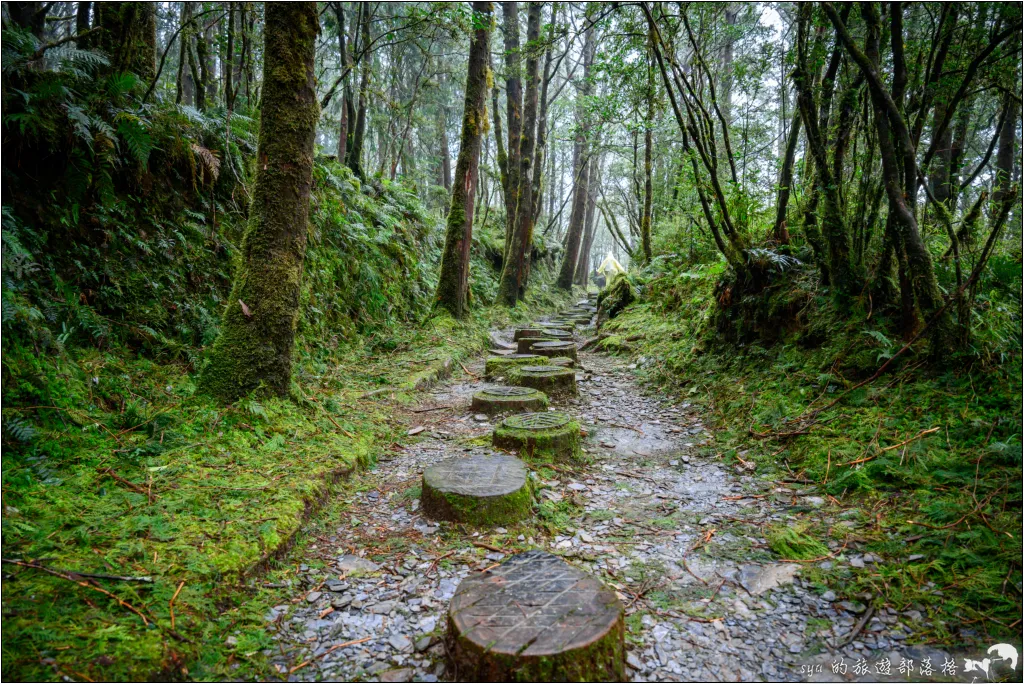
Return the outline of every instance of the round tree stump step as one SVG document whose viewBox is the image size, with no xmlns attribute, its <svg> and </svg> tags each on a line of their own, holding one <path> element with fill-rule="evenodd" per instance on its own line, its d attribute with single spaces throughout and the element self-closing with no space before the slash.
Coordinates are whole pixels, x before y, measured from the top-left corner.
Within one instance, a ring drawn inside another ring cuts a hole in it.
<svg viewBox="0 0 1024 684">
<path fill-rule="evenodd" d="M 575 370 L 555 365 L 530 365 L 516 368 L 513 374 L 518 385 L 542 391 L 552 397 L 576 397 L 578 393 Z"/>
<path fill-rule="evenodd" d="M 525 464 L 517 458 L 504 454 L 478 455 L 449 459 L 424 470 L 422 481 L 421 505 L 425 514 L 435 519 L 470 523 L 481 526 L 512 523 L 531 515 L 533 500 Z"/>
<path fill-rule="evenodd" d="M 576 344 L 571 341 L 539 341 L 532 344 L 529 348 L 530 353 L 532 353 L 551 358 L 556 357 L 568 357 L 576 360 L 578 357 Z"/>
<path fill-rule="evenodd" d="M 548 407 L 548 399 L 545 393 L 535 388 L 514 386 L 508 386 L 482 390 L 474 394 L 471 403 L 471 410 L 475 413 L 482 413 L 490 415 L 542 411 Z"/>
<path fill-rule="evenodd" d="M 526 353 L 536 353 L 531 351 L 531 346 L 535 343 L 549 341 L 557 341 L 553 338 L 542 336 L 535 337 L 523 337 L 517 340 L 517 352 L 521 354 Z"/>
<path fill-rule="evenodd" d="M 566 340 L 571 341 L 573 337 L 572 333 L 558 328 L 544 328 L 539 336 L 560 340 Z"/>
<path fill-rule="evenodd" d="M 624 610 L 615 593 L 595 578 L 571 566 L 555 556 L 538 550 L 532 550 L 513 556 L 489 571 L 471 575 L 459 584 L 447 612 L 452 671 L 457 681 L 496 682 L 516 681 L 595 682 L 625 681 Z"/>
<path fill-rule="evenodd" d="M 492 436 L 492 443 L 496 448 L 518 450 L 520 457 L 543 461 L 583 461 L 579 425 L 569 414 L 561 412 L 538 412 L 513 415 L 503 420 L 494 430 Z"/>
<path fill-rule="evenodd" d="M 488 357 L 485 363 L 485 378 L 490 379 L 507 375 L 510 368 L 522 365 L 528 365 L 535 364 L 542 361 L 544 357 L 536 354 L 522 354 L 516 353 L 499 356 L 494 356 Z"/>
<path fill-rule="evenodd" d="M 523 337 L 542 337 L 543 326 L 539 324 L 531 327 L 517 328 L 515 329 L 513 335 L 513 340 L 517 341 Z"/>
</svg>

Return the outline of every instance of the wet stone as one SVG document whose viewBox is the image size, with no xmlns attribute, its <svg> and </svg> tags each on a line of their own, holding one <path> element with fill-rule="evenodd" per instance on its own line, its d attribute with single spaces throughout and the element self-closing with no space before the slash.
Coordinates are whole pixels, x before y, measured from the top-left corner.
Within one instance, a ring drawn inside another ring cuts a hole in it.
<svg viewBox="0 0 1024 684">
<path fill-rule="evenodd" d="M 614 592 L 595 579 L 552 555 L 534 549 L 512 557 L 488 572 L 471 575 L 460 584 L 450 604 L 448 615 L 449 633 L 452 642 L 451 667 L 457 680 L 468 681 L 623 681 L 625 676 L 624 631 L 623 608 Z"/>
<path fill-rule="evenodd" d="M 511 386 L 509 387 L 499 387 L 481 390 L 473 395 L 471 406 L 471 410 L 490 415 L 541 411 L 548 407 L 548 399 L 544 392 L 536 388 Z"/>
<path fill-rule="evenodd" d="M 530 515 L 533 501 L 525 465 L 517 458 L 504 454 L 475 455 L 447 460 L 426 469 L 423 475 L 421 505 L 424 512 L 432 518 L 486 525 L 514 522 Z"/>
</svg>

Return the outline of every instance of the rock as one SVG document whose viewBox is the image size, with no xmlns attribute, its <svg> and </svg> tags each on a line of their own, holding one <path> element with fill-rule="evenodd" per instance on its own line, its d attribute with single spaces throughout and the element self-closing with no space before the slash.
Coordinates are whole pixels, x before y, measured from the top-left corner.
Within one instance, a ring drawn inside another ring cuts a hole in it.
<svg viewBox="0 0 1024 684">
<path fill-rule="evenodd" d="M 314 603 L 321 598 L 323 592 L 318 591 L 314 591 L 307 594 L 306 599 L 307 603 Z"/>
<path fill-rule="evenodd" d="M 475 421 L 480 422 L 487 422 L 489 419 L 487 415 L 485 414 L 475 414 L 473 417 Z"/>
<path fill-rule="evenodd" d="M 416 426 L 407 431 L 407 436 L 414 436 L 419 434 L 423 432 L 426 428 L 423 426 Z"/>
<path fill-rule="evenodd" d="M 414 646 L 415 651 L 419 653 L 424 652 L 429 649 L 433 642 L 433 637 L 429 635 L 421 637 L 416 640 Z"/>
<path fill-rule="evenodd" d="M 740 568 L 739 583 L 752 595 L 759 595 L 779 586 L 792 583 L 800 568 L 799 564 L 772 564 L 764 566 L 745 565 Z"/>
<path fill-rule="evenodd" d="M 911 554 L 908 558 L 908 562 L 913 562 L 924 559 L 926 555 L 922 554 Z"/>
<path fill-rule="evenodd" d="M 854 556 L 849 559 L 850 566 L 856 568 L 860 569 L 865 567 L 865 562 L 863 557 L 859 556 Z"/>
<path fill-rule="evenodd" d="M 390 601 L 382 601 L 368 606 L 367 609 L 370 613 L 381 615 L 386 615 L 394 609 L 396 602 L 392 600 Z"/>
<path fill-rule="evenodd" d="M 830 603 L 836 601 L 836 596 L 835 592 L 831 590 L 828 590 L 822 594 L 821 597 L 822 600 Z"/>
<path fill-rule="evenodd" d="M 410 639 L 404 635 L 400 634 L 393 634 L 388 640 L 392 647 L 401 652 L 412 650 L 413 645 Z"/>
<path fill-rule="evenodd" d="M 856 614 L 861 614 L 866 611 L 866 607 L 863 603 L 852 601 L 841 601 L 838 605 L 846 611 Z"/>
<path fill-rule="evenodd" d="M 233 648 L 237 646 L 238 640 L 236 636 L 230 636 L 225 639 L 225 645 L 230 648 Z"/>
<path fill-rule="evenodd" d="M 633 653 L 631 652 L 626 655 L 626 662 L 629 667 L 636 671 L 641 672 L 644 670 L 644 666 L 638 657 Z"/>
<path fill-rule="evenodd" d="M 379 677 L 381 682 L 392 682 L 399 683 L 412 682 L 415 672 L 414 668 L 400 668 L 386 671 L 381 673 Z"/>
<path fill-rule="evenodd" d="M 352 554 L 345 554 L 338 559 L 336 566 L 341 572 L 349 575 L 353 574 L 374 572 L 380 569 L 380 566 L 372 561 Z"/>
</svg>

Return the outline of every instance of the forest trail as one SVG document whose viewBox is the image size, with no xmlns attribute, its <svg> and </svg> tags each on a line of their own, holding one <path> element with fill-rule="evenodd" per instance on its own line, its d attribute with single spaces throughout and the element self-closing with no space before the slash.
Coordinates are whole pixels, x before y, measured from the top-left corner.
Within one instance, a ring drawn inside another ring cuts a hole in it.
<svg viewBox="0 0 1024 684">
<path fill-rule="evenodd" d="M 378 679 L 382 681 L 442 681 L 448 679 L 443 640 L 446 606 L 462 578 L 496 564 L 512 552 L 541 547 L 588 571 L 617 590 L 627 609 L 627 672 L 636 681 L 804 680 L 832 675 L 829 641 L 837 640 L 848 663 L 889 657 L 894 669 L 902 656 L 941 664 L 944 653 L 918 647 L 900 647 L 918 613 L 866 612 L 865 601 L 836 601 L 836 593 L 805 578 L 809 566 L 839 562 L 830 558 L 810 563 L 781 563 L 769 549 L 763 533 L 768 525 L 794 523 L 801 514 L 823 515 L 821 498 L 805 495 L 798 484 L 768 481 L 731 469 L 704 448 L 713 438 L 688 403 L 668 404 L 644 392 L 624 360 L 583 352 L 578 375 L 581 396 L 558 406 L 577 416 L 587 433 L 583 446 L 593 461 L 584 468 L 535 468 L 540 513 L 532 520 L 506 528 L 474 530 L 462 525 L 434 522 L 419 514 L 419 488 L 422 469 L 453 456 L 490 452 L 491 422 L 469 412 L 470 395 L 484 387 L 482 359 L 466 367 L 467 374 L 425 393 L 421 405 L 405 411 L 410 429 L 421 428 L 411 445 L 397 447 L 372 470 L 359 476 L 347 492 L 347 522 L 317 544 L 299 568 L 299 592 L 267 616 L 276 646 L 270 660 L 291 681 Z M 852 563 L 879 561 L 838 547 L 831 554 Z"/>
</svg>

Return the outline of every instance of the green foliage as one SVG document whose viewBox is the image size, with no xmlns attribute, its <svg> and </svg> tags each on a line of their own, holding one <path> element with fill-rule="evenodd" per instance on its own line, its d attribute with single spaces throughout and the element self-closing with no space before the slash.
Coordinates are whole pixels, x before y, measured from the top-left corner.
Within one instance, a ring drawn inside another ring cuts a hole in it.
<svg viewBox="0 0 1024 684">
<path fill-rule="evenodd" d="M 903 344 L 891 318 L 866 308 L 840 311 L 813 283 L 814 276 L 797 267 L 752 301 L 742 315 L 721 305 L 728 290 L 722 262 L 694 266 L 660 257 L 646 268 L 643 297 L 603 327 L 614 338 L 636 340 L 628 351 L 644 358 L 639 371 L 688 402 L 703 406 L 716 429 L 716 452 L 750 448 L 746 460 L 755 459 L 760 469 L 817 484 L 853 517 L 871 519 L 870 527 L 859 530 L 864 548 L 892 559 L 847 581 L 899 608 L 917 602 L 934 607 L 935 631 L 922 636 L 954 643 L 1010 634 L 1005 630 L 1021 613 L 1020 593 L 1003 591 L 1007 583 L 1020 584 L 1021 526 L 1022 471 L 1021 454 L 1022 391 L 1019 274 L 994 268 L 984 274 L 978 289 L 991 297 L 978 312 L 973 348 L 946 365 L 931 363 L 925 344 L 894 360 L 889 373 L 859 389 L 848 389 L 869 376 Z M 829 551 L 805 529 L 778 528 L 769 531 L 771 547 L 782 557 L 800 559 L 825 555 Z M 751 432 L 768 436 L 803 428 L 807 433 L 791 438 L 751 440 Z M 809 412 L 839 398 L 838 405 L 811 418 Z M 966 619 L 973 622 L 974 633 L 958 631 Z M 921 561 L 905 562 L 910 554 L 922 554 Z M 939 431 L 911 439 L 937 426 Z"/>
</svg>

